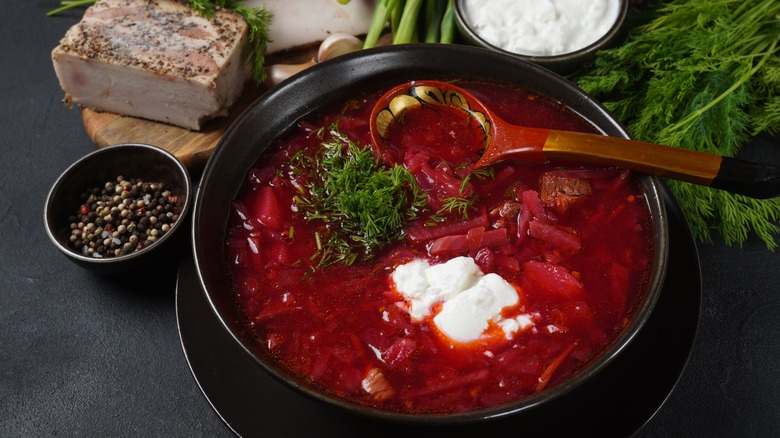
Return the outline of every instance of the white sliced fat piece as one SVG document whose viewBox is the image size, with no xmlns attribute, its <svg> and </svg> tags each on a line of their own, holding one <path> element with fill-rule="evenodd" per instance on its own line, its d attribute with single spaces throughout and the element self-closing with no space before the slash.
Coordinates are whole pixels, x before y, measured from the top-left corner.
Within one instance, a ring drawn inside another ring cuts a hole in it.
<svg viewBox="0 0 780 438">
<path fill-rule="evenodd" d="M 242 5 L 246 7 L 265 8 L 274 15 L 269 28 L 269 36 L 272 41 L 268 44 L 267 53 L 271 54 L 281 51 L 313 45 L 323 40 L 328 36 L 335 33 L 347 33 L 355 36 L 366 34 L 370 25 L 377 0 L 351 0 L 346 4 L 341 4 L 336 0 L 246 0 Z"/>
<path fill-rule="evenodd" d="M 202 18 L 184 2 L 173 0 L 101 0 L 87 9 L 81 22 L 71 28 L 52 53 L 54 67 L 68 103 L 103 111 L 164 122 L 198 131 L 206 120 L 227 114 L 229 107 L 238 99 L 249 76 L 249 67 L 241 58 L 247 39 L 247 24 L 239 14 L 219 9 L 213 19 Z"/>
</svg>

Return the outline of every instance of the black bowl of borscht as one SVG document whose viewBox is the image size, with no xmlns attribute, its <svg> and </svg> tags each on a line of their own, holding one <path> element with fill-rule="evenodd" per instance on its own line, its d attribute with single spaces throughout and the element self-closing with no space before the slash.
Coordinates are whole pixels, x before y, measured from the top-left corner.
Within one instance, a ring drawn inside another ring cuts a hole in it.
<svg viewBox="0 0 780 438">
<path fill-rule="evenodd" d="M 387 90 L 406 81 L 429 79 L 452 82 L 471 92 L 505 120 L 521 125 L 591 132 L 626 138 L 630 135 L 599 103 L 559 76 L 531 63 L 479 48 L 420 44 L 366 50 L 321 63 L 269 90 L 228 130 L 206 165 L 195 202 L 192 235 L 196 268 L 205 293 L 221 323 L 258 367 L 296 391 L 338 408 L 377 419 L 421 423 L 466 423 L 526 413 L 553 400 L 559 400 L 603 370 L 642 329 L 658 298 L 665 274 L 668 232 L 659 180 L 619 168 L 571 163 L 502 163 L 479 171 L 471 169 L 481 150 L 464 143 L 457 120 L 444 127 L 435 113 L 404 126 L 402 143 L 410 146 L 394 151 L 394 160 L 378 159 L 368 135 L 372 104 Z"/>
</svg>

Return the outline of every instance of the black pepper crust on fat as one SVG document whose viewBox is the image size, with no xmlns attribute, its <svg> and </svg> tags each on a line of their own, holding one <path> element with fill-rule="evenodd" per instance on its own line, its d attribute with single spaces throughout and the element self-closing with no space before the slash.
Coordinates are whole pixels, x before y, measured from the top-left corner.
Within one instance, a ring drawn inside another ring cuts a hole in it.
<svg viewBox="0 0 780 438">
<path fill-rule="evenodd" d="M 116 65 L 126 65 L 162 75 L 189 78 L 217 73 L 247 31 L 247 24 L 239 14 L 220 7 L 216 7 L 214 18 L 203 18 L 183 0 L 99 0 L 85 12 L 83 20 L 72 27 L 61 41 L 59 48 L 62 52 L 69 53 L 81 58 Z"/>
</svg>

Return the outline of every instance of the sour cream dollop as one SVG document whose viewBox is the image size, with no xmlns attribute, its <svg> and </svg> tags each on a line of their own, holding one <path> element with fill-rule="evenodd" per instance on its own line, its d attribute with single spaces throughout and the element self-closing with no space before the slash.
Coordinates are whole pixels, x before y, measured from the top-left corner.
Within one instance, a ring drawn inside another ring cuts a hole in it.
<svg viewBox="0 0 780 438">
<path fill-rule="evenodd" d="M 515 333 L 533 326 L 531 315 L 521 314 L 506 318 L 501 313 L 504 308 L 517 305 L 520 299 L 517 289 L 498 274 L 493 273 L 483 274 L 472 257 L 456 257 L 444 263 L 432 265 L 426 260 L 418 259 L 397 267 L 391 276 L 397 291 L 403 295 L 408 312 L 414 321 L 422 321 L 430 319 L 440 332 L 457 343 L 467 343 L 481 339 L 492 322 L 502 329 L 506 339 L 511 339 Z M 440 311 L 432 316 L 433 305 L 441 303 Z"/>
<path fill-rule="evenodd" d="M 620 5 L 618 0 L 467 0 L 463 4 L 464 18 L 476 34 L 492 45 L 517 54 L 536 56 L 561 55 L 582 49 L 597 41 L 609 31 L 619 17 Z"/>
</svg>

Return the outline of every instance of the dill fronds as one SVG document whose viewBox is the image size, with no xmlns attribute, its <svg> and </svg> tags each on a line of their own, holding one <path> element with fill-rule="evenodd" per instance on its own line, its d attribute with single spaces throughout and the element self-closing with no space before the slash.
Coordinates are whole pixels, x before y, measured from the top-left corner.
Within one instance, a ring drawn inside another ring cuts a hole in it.
<svg viewBox="0 0 780 438">
<path fill-rule="evenodd" d="M 370 146 L 363 146 L 351 140 L 337 128 L 335 123 L 328 128 L 314 132 L 322 141 L 316 155 L 304 150 L 291 157 L 290 167 L 308 182 L 295 202 L 300 214 L 310 221 L 321 221 L 324 226 L 318 236 L 318 267 L 339 263 L 350 265 L 361 259 L 369 259 L 373 257 L 377 249 L 403 238 L 403 226 L 416 218 L 427 206 L 425 195 L 412 175 L 402 166 L 385 167 L 378 162 Z"/>
<path fill-rule="evenodd" d="M 727 156 L 735 156 L 752 135 L 780 133 L 780 3 L 775 0 L 715 0 L 693 1 L 673 0 L 668 2 L 653 2 L 658 7 L 651 12 L 650 21 L 636 29 L 623 44 L 601 52 L 587 68 L 572 78 L 584 90 L 602 101 L 607 109 L 623 122 L 634 137 L 643 141 L 658 143 Z M 727 244 L 743 244 L 753 232 L 772 250 L 777 249 L 778 221 L 780 214 L 780 198 L 761 200 L 672 180 L 668 184 L 682 208 L 698 241 L 711 242 L 713 232 L 719 233 Z"/>
</svg>

